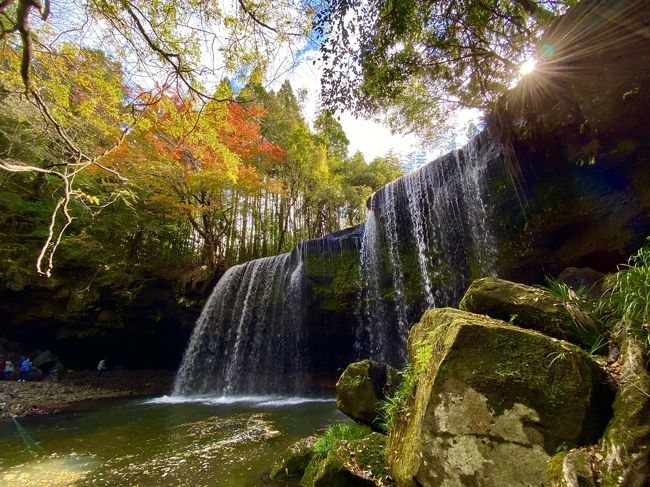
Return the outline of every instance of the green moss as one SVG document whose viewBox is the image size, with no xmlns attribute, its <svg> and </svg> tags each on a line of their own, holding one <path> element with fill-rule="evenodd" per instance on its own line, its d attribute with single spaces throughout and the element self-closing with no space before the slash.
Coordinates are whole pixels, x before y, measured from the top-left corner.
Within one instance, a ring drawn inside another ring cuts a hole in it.
<svg viewBox="0 0 650 487">
<path fill-rule="evenodd" d="M 352 312 L 360 289 L 359 268 L 359 253 L 351 250 L 344 250 L 330 256 L 306 256 L 304 263 L 308 284 L 311 290 L 310 298 L 317 302 L 324 311 Z"/>
<path fill-rule="evenodd" d="M 392 485 L 391 475 L 384 458 L 384 451 L 387 439 L 385 435 L 378 433 L 374 433 L 362 439 L 348 442 L 338 449 L 338 455 L 344 465 L 350 470 L 354 472 L 369 472 L 375 481 L 380 481 L 379 485 L 387 486 Z"/>
<path fill-rule="evenodd" d="M 308 465 L 299 484 L 305 487 L 354 487 L 382 485 L 391 486 L 390 474 L 385 465 L 383 458 L 383 451 L 386 440 L 385 436 L 378 433 L 368 434 L 368 430 L 362 438 L 352 439 L 338 439 L 329 448 L 326 455 L 316 455 Z"/>
<path fill-rule="evenodd" d="M 553 456 L 549 461 L 547 465 L 547 473 L 552 486 L 559 487 L 565 485 L 563 478 L 563 462 L 568 453 L 569 452 L 561 452 Z"/>
<path fill-rule="evenodd" d="M 370 433 L 370 429 L 366 426 L 351 422 L 349 423 L 338 423 L 330 426 L 321 434 L 316 437 L 314 444 L 314 452 L 315 456 L 322 458 L 326 457 L 332 448 L 339 442 L 362 438 Z"/>
<path fill-rule="evenodd" d="M 323 459 L 313 457 L 310 462 L 307 466 L 304 473 L 300 481 L 300 485 L 304 487 L 313 487 L 315 478 L 317 473 L 323 462 Z"/>
</svg>

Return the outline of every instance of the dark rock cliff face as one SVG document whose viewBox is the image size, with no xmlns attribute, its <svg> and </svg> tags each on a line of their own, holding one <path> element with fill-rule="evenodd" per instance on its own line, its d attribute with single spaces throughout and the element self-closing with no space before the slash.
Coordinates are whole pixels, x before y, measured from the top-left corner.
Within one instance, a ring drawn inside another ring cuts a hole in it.
<svg viewBox="0 0 650 487">
<path fill-rule="evenodd" d="M 157 278 L 142 281 L 136 286 L 125 289 L 110 285 L 96 286 L 88 280 L 87 288 L 80 282 L 85 274 L 80 271 L 69 273 L 63 269 L 52 279 L 18 279 L 14 276 L 6 276 L 0 289 L 0 336 L 23 343 L 27 353 L 37 349 L 50 349 L 57 353 L 68 367 L 94 368 L 101 358 L 108 358 L 110 365 L 120 365 L 130 368 L 161 368 L 176 369 L 204 299 L 200 290 L 187 292 L 183 301 L 174 281 Z"/>
<path fill-rule="evenodd" d="M 600 271 L 611 271 L 642 243 L 650 231 L 650 128 L 646 122 L 650 114 L 650 49 L 647 34 L 650 23 L 650 10 L 647 2 L 617 2 L 585 1 L 558 21 L 540 44 L 540 51 L 549 53 L 537 72 L 522 83 L 500 103 L 494 119 L 502 125 L 501 131 L 510 160 L 510 179 L 516 179 L 521 202 L 516 199 L 510 181 L 500 181 L 498 176 L 492 185 L 500 219 L 496 220 L 501 232 L 501 275 L 527 282 L 538 280 L 543 274 L 556 275 L 567 266 L 589 266 Z M 521 203 L 526 212 L 517 211 Z"/>
<path fill-rule="evenodd" d="M 339 374 L 353 359 L 355 355 L 354 345 L 356 338 L 359 285 L 359 250 L 363 226 L 358 226 L 317 239 L 306 242 L 303 248 L 305 280 L 305 314 L 304 324 L 307 329 L 305 346 L 309 351 L 313 381 L 309 386 L 322 387 L 333 387 Z"/>
</svg>

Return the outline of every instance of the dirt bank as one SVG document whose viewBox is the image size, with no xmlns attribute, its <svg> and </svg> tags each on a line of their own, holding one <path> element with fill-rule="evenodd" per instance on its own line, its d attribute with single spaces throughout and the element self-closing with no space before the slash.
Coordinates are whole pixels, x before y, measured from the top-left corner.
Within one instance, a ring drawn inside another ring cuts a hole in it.
<svg viewBox="0 0 650 487">
<path fill-rule="evenodd" d="M 105 398 L 166 394 L 171 390 L 175 373 L 165 370 L 117 370 L 104 372 L 101 378 L 96 378 L 94 370 L 68 373 L 66 377 L 58 381 L 25 382 L 9 381 L 0 381 L 0 419 L 10 419 L 10 413 L 20 417 L 31 415 L 43 415 L 56 414 L 81 401 Z"/>
</svg>

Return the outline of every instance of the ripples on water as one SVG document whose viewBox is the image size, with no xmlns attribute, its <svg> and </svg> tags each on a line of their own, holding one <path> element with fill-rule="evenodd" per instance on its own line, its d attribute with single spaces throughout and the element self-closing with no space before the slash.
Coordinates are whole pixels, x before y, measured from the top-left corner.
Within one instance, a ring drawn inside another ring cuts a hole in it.
<svg viewBox="0 0 650 487">
<path fill-rule="evenodd" d="M 297 439 L 314 433 L 317 428 L 343 420 L 332 399 L 317 399 L 300 397 L 262 396 L 240 397 L 184 397 L 165 396 L 145 401 L 109 401 L 93 410 L 52 418 L 28 418 L 22 423 L 47 454 L 35 459 L 27 452 L 12 424 L 0 424 L 0 484 L 15 487 L 39 486 L 55 487 L 73 485 L 77 487 L 104 486 L 235 486 L 239 487 L 263 485 L 264 474 L 281 451 Z"/>
</svg>

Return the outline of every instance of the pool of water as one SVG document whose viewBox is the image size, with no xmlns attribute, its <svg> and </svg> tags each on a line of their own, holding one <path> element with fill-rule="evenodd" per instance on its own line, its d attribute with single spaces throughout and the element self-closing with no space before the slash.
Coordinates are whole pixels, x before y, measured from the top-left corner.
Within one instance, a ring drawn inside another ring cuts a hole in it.
<svg viewBox="0 0 650 487">
<path fill-rule="evenodd" d="M 193 398 L 189 400 L 171 397 L 147 400 L 114 400 L 93 404 L 91 408 L 56 417 L 26 418 L 19 421 L 35 444 L 31 453 L 13 423 L 0 423 L 0 484 L 14 487 L 113 486 L 264 486 L 264 476 L 279 453 L 296 440 L 332 423 L 344 420 L 332 400 L 275 397 L 227 398 Z"/>
</svg>

